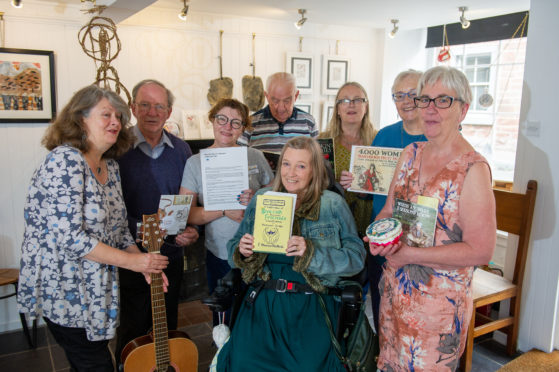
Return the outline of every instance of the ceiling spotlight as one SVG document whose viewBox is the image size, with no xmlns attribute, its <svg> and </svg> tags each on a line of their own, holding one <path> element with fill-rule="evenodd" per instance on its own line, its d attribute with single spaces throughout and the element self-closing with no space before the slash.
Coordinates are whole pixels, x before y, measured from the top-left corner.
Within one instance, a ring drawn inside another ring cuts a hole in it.
<svg viewBox="0 0 559 372">
<path fill-rule="evenodd" d="M 301 15 L 301 19 L 294 23 L 294 26 L 298 29 L 300 29 L 307 20 L 306 16 L 305 18 L 306 9 L 298 9 L 298 13 Z"/>
<path fill-rule="evenodd" d="M 458 8 L 461 13 L 460 20 L 461 25 L 463 29 L 466 29 L 470 27 L 471 23 L 470 21 L 465 18 L 464 13 L 468 8 L 464 6 Z"/>
<path fill-rule="evenodd" d="M 396 34 L 399 29 L 399 27 L 397 25 L 399 21 L 398 19 L 392 19 L 391 22 L 393 25 L 393 29 L 390 31 L 389 36 L 390 38 L 394 38 Z"/>
<path fill-rule="evenodd" d="M 186 21 L 187 16 L 189 8 L 190 1 L 184 0 L 183 1 L 183 7 L 181 11 L 178 15 L 179 19 L 183 21 Z"/>
<path fill-rule="evenodd" d="M 22 0 L 12 0 L 11 3 L 13 7 L 17 8 L 21 8 L 23 7 Z"/>
</svg>

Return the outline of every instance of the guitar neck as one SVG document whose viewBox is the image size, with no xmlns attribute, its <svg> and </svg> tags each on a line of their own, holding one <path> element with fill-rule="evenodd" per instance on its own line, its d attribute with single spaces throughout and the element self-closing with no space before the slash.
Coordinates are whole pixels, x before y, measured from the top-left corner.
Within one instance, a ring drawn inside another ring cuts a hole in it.
<svg viewBox="0 0 559 372">
<path fill-rule="evenodd" d="M 155 356 L 157 371 L 167 371 L 170 361 L 165 299 L 164 295 L 162 274 L 158 273 L 156 274 L 150 274 L 151 280 L 151 301 L 152 311 L 153 333 L 155 352 Z M 163 243 L 159 227 L 159 220 L 157 214 L 143 215 L 143 223 L 144 233 L 143 246 L 151 253 L 158 253 Z"/>
<path fill-rule="evenodd" d="M 168 338 L 168 332 L 166 314 L 166 308 L 163 287 L 163 282 L 161 274 L 151 274 L 151 299 L 152 311 L 153 333 L 154 342 L 156 357 L 156 363 L 158 370 L 166 371 L 170 361 Z"/>
</svg>

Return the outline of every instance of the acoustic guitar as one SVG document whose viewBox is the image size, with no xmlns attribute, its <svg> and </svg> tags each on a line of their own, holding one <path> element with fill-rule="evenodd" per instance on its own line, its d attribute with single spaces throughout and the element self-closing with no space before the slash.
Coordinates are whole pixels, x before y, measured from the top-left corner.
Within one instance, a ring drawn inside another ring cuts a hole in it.
<svg viewBox="0 0 559 372">
<path fill-rule="evenodd" d="M 153 332 L 147 335 L 139 337 L 129 342 L 122 351 L 121 356 L 125 372 L 196 372 L 198 368 L 198 353 L 196 345 L 190 340 L 184 332 L 178 331 L 168 331 L 167 326 L 165 301 L 162 274 L 151 274 L 151 297 Z M 150 253 L 158 253 L 163 243 L 163 238 L 160 231 L 158 214 L 143 215 L 143 239 L 142 244 Z"/>
</svg>

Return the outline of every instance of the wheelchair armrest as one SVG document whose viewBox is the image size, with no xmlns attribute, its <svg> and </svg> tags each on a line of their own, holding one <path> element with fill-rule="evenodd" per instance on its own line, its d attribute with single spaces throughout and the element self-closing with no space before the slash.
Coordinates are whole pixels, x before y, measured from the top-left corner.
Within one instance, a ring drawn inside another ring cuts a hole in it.
<svg viewBox="0 0 559 372">
<path fill-rule="evenodd" d="M 336 335 L 340 343 L 344 337 L 350 333 L 348 333 L 356 324 L 363 305 L 363 293 L 362 288 L 358 285 L 347 284 L 342 289 L 340 296 L 342 302 L 341 309 L 339 313 L 337 331 Z"/>
<path fill-rule="evenodd" d="M 369 279 L 366 265 L 360 272 L 352 276 L 348 277 L 342 277 L 342 280 L 346 280 L 353 281 L 358 283 L 362 286 L 360 287 L 365 287 Z"/>
<path fill-rule="evenodd" d="M 223 312 L 231 308 L 234 297 L 240 293 L 242 280 L 241 279 L 241 273 L 239 269 L 231 269 L 223 278 L 218 280 L 217 285 L 213 292 L 210 296 L 202 299 L 202 303 L 206 304 L 213 312 Z"/>
<path fill-rule="evenodd" d="M 340 296 L 343 303 L 347 303 L 352 304 L 361 303 L 363 299 L 362 296 L 363 293 L 362 288 L 356 285 L 348 285 L 343 288 Z"/>
<path fill-rule="evenodd" d="M 237 268 L 232 268 L 222 279 L 218 280 L 218 286 L 220 281 L 225 286 L 227 286 L 233 289 L 234 294 L 237 294 L 239 290 L 241 287 L 242 279 L 241 274 L 241 270 Z"/>
</svg>

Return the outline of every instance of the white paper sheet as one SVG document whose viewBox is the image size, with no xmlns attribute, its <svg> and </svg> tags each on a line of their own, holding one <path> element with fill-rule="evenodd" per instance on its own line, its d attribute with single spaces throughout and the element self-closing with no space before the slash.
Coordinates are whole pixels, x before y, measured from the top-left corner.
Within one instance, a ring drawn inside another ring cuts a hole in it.
<svg viewBox="0 0 559 372">
<path fill-rule="evenodd" d="M 201 150 L 200 154 L 204 200 L 204 208 L 207 210 L 220 210 L 245 209 L 246 207 L 238 202 L 237 197 L 242 191 L 249 188 L 248 175 L 248 167 L 247 148 L 243 146 L 238 147 L 218 148 L 210 148 Z"/>
</svg>

